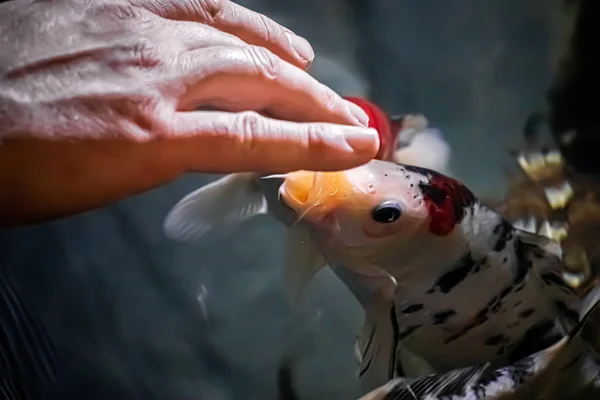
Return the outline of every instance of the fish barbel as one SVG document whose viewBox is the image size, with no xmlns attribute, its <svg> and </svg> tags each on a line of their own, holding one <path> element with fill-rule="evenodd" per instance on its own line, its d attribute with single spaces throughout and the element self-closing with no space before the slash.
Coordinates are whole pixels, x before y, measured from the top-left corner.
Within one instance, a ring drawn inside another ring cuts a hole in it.
<svg viewBox="0 0 600 400">
<path fill-rule="evenodd" d="M 320 172 L 300 171 L 288 174 L 280 190 L 281 201 L 295 211 L 300 220 L 289 233 L 286 267 L 287 284 L 294 296 L 299 296 L 316 271 L 328 264 L 347 285 L 365 309 L 365 324 L 357 342 L 357 353 L 361 366 L 360 375 L 368 387 L 374 388 L 397 376 L 419 376 L 488 362 L 494 367 L 503 366 L 548 347 L 566 334 L 566 326 L 576 324 L 579 299 L 570 287 L 560 279 L 561 266 L 560 247 L 550 239 L 516 229 L 496 212 L 486 207 L 460 182 L 432 170 L 389 162 L 374 160 L 362 166 L 342 172 Z M 409 362 L 414 354 L 421 364 Z"/>
</svg>

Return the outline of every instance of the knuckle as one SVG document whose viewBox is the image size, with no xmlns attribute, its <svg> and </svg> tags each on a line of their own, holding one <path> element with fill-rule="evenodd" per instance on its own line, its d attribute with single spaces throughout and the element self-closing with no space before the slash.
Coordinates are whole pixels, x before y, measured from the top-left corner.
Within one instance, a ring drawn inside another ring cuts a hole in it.
<svg viewBox="0 0 600 400">
<path fill-rule="evenodd" d="M 312 147 L 310 148 L 326 147 L 327 139 L 332 137 L 335 133 L 327 125 L 319 123 L 313 123 L 304 125 L 304 134 L 302 135 L 303 139 L 303 145 L 307 148 Z"/>
<path fill-rule="evenodd" d="M 211 24 L 219 20 L 223 15 L 223 14 L 227 0 L 196 0 L 188 3 L 188 7 L 192 7 L 193 8 L 192 12 L 196 15 L 198 15 L 202 23 Z"/>
<path fill-rule="evenodd" d="M 110 67 L 117 71 L 124 73 L 128 71 L 135 74 L 139 77 L 139 70 L 153 70 L 165 63 L 165 58 L 154 42 L 148 38 L 143 36 L 128 41 L 121 44 L 112 50 L 110 55 L 108 55 L 106 61 Z"/>
<path fill-rule="evenodd" d="M 321 84 L 321 90 L 323 97 L 324 103 L 328 110 L 332 110 L 336 108 L 337 104 L 342 100 L 340 96 L 330 88 L 323 84 Z"/>
<path fill-rule="evenodd" d="M 245 54 L 249 61 L 253 66 L 256 73 L 260 76 L 270 80 L 273 80 L 278 78 L 280 74 L 282 66 L 282 60 L 266 48 L 259 46 L 249 45 L 244 47 Z"/>
<path fill-rule="evenodd" d="M 262 29 L 263 34 L 264 38 L 267 42 L 271 41 L 275 37 L 279 37 L 283 33 L 283 29 L 263 14 L 258 14 L 258 21 Z"/>
<path fill-rule="evenodd" d="M 131 45 L 130 51 L 134 59 L 139 61 L 139 66 L 144 67 L 155 67 L 162 63 L 162 59 L 161 54 L 159 50 L 152 40 L 148 38 L 141 37 L 135 41 L 135 43 Z"/>
<path fill-rule="evenodd" d="M 233 119 L 232 126 L 233 132 L 229 132 L 237 137 L 236 145 L 244 151 L 251 151 L 256 141 L 257 137 L 264 133 L 266 127 L 264 117 L 253 111 L 245 111 L 237 114 Z"/>
<path fill-rule="evenodd" d="M 128 24 L 132 23 L 136 23 L 136 29 L 139 28 L 139 24 L 149 23 L 151 19 L 152 14 L 144 9 L 130 4 L 118 2 L 110 2 L 106 3 L 100 3 L 91 8 L 90 11 L 93 15 L 93 17 L 102 18 L 102 17 L 115 20 L 127 21 Z"/>
</svg>

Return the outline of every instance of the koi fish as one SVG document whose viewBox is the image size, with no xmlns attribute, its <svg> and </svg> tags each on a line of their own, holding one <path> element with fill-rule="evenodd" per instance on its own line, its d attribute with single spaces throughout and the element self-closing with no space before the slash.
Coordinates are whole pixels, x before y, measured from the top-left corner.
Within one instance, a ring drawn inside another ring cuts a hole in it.
<svg viewBox="0 0 600 400">
<path fill-rule="evenodd" d="M 488 363 L 494 368 L 510 364 L 546 348 L 562 338 L 578 320 L 576 311 L 581 299 L 562 279 L 560 246 L 549 238 L 516 229 L 495 211 L 481 204 L 471 191 L 458 181 L 429 169 L 383 161 L 374 160 L 362 166 L 341 172 L 319 172 L 299 171 L 288 174 L 280 188 L 281 202 L 295 211 L 298 222 L 288 231 L 285 268 L 286 283 L 292 299 L 297 299 L 318 270 L 328 264 L 355 295 L 365 310 L 365 324 L 355 346 L 361 366 L 360 373 L 366 388 L 375 388 L 399 376 L 419 376 Z"/>
</svg>

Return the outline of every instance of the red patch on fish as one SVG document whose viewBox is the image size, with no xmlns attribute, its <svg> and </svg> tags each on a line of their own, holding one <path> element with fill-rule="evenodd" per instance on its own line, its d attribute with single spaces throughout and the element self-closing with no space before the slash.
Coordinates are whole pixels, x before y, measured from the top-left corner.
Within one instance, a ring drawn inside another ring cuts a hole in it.
<svg viewBox="0 0 600 400">
<path fill-rule="evenodd" d="M 421 174 L 429 178 L 429 182 L 423 182 L 419 183 L 419 187 L 423 195 L 423 199 L 429 212 L 430 220 L 429 227 L 429 231 L 438 236 L 445 236 L 452 232 L 457 224 L 463 220 L 467 208 L 471 207 L 477 200 L 473 193 L 459 181 L 441 174 L 435 171 L 423 168 L 411 166 L 403 166 L 407 171 Z"/>
<path fill-rule="evenodd" d="M 357 105 L 363 109 L 369 117 L 369 127 L 376 129 L 379 134 L 380 142 L 380 148 L 375 158 L 380 160 L 393 161 L 393 156 L 398 144 L 400 129 L 394 130 L 389 117 L 382 109 L 373 103 L 363 98 L 349 96 L 343 98 Z"/>
</svg>

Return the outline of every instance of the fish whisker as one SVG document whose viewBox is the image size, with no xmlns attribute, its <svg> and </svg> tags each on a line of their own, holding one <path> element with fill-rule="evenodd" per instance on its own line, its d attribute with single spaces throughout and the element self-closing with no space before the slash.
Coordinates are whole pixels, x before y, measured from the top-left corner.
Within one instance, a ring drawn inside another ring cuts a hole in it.
<svg viewBox="0 0 600 400">
<path fill-rule="evenodd" d="M 320 204 L 316 203 L 315 204 L 311 206 L 306 209 L 300 214 L 292 225 L 293 228 L 295 226 L 302 221 L 307 214 L 319 205 Z"/>
<path fill-rule="evenodd" d="M 283 179 L 287 178 L 288 174 L 286 173 L 284 174 L 274 174 L 262 176 L 261 175 L 260 179 L 275 179 L 279 178 Z"/>
</svg>

